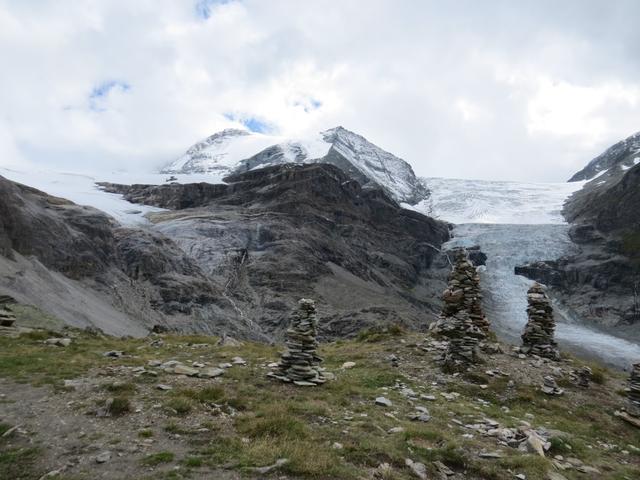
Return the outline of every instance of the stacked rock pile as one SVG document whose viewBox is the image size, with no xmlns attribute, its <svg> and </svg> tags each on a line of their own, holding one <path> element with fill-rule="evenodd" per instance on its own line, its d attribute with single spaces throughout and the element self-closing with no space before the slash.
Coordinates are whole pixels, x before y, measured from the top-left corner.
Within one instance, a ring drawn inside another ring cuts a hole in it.
<svg viewBox="0 0 640 480">
<path fill-rule="evenodd" d="M 543 384 L 541 387 L 542 392 L 548 395 L 562 395 L 565 391 L 559 387 L 554 377 L 550 376 L 545 376 L 543 379 Z"/>
<path fill-rule="evenodd" d="M 521 349 L 521 353 L 536 355 L 554 360 L 560 360 L 560 355 L 554 338 L 555 324 L 552 306 L 543 286 L 536 282 L 529 290 L 527 295 L 528 303 L 527 314 L 528 312 L 528 321 L 524 332 L 521 337 L 523 342 Z"/>
<path fill-rule="evenodd" d="M 629 401 L 629 406 L 627 410 L 630 415 L 640 418 L 640 363 L 637 363 L 632 366 L 632 369 L 628 384 L 627 396 Z"/>
<path fill-rule="evenodd" d="M 449 342 L 443 357 L 443 362 L 446 369 L 453 370 L 460 370 L 465 368 L 470 364 L 478 362 L 478 347 L 480 342 L 485 338 L 485 334 L 475 323 L 466 311 L 461 311 L 445 319 L 439 329 L 439 333 L 447 338 Z"/>
<path fill-rule="evenodd" d="M 481 305 L 482 295 L 480 292 L 480 278 L 476 268 L 470 260 L 465 249 L 457 249 L 455 252 L 455 261 L 452 272 L 449 277 L 447 289 L 443 293 L 442 298 L 444 302 L 442 316 L 446 318 L 456 315 L 459 311 L 465 311 L 476 326 L 486 333 L 489 329 L 489 322 L 483 313 Z"/>
<path fill-rule="evenodd" d="M 287 351 L 283 353 L 276 369 L 267 375 L 285 382 L 292 382 L 296 385 L 303 386 L 314 386 L 324 383 L 326 379 L 319 365 L 323 360 L 315 354 L 318 344 L 316 339 L 317 331 L 316 311 L 315 302 L 309 299 L 300 299 L 297 311 L 293 312 L 291 324 L 286 333 L 286 339 Z"/>
<path fill-rule="evenodd" d="M 14 314 L 7 308 L 0 305 L 0 327 L 12 327 L 15 322 L 16 318 Z"/>
<path fill-rule="evenodd" d="M 577 385 L 584 388 L 588 388 L 593 374 L 591 368 L 587 366 L 583 366 L 575 370 L 571 373 L 571 377 L 573 378 Z"/>
</svg>

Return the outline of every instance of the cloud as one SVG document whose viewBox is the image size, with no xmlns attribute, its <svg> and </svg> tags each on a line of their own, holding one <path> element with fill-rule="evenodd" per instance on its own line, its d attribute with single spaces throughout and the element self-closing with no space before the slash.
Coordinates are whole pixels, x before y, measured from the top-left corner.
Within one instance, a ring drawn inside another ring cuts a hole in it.
<svg viewBox="0 0 640 480">
<path fill-rule="evenodd" d="M 410 162 L 421 176 L 563 181 L 611 144 L 640 129 L 638 118 L 640 63 L 640 32 L 635 21 L 640 13 L 640 3 L 630 0 L 507 1 L 393 2 L 382 0 L 301 2 L 294 0 L 177 1 L 169 0 L 85 0 L 62 6 L 53 0 L 30 1 L 0 0 L 0 53 L 4 63 L 0 81 L 0 163 L 23 161 L 75 169 L 154 169 L 176 157 L 194 142 L 220 129 L 243 123 L 252 129 L 296 136 L 342 124 Z"/>
</svg>

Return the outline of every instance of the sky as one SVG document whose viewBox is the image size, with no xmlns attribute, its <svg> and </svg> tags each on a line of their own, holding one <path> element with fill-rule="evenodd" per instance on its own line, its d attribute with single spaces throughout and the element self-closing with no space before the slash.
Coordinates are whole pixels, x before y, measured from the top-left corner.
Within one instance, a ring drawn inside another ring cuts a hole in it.
<svg viewBox="0 0 640 480">
<path fill-rule="evenodd" d="M 195 142 L 223 128 L 243 125 L 251 130 L 286 136 L 300 136 L 342 125 L 409 162 L 420 176 L 532 181 L 564 181 L 610 145 L 640 130 L 640 2 L 633 0 L 467 0 L 326 0 L 0 0 L 0 166 L 33 165 L 80 171 L 154 171 L 177 157 Z"/>
</svg>

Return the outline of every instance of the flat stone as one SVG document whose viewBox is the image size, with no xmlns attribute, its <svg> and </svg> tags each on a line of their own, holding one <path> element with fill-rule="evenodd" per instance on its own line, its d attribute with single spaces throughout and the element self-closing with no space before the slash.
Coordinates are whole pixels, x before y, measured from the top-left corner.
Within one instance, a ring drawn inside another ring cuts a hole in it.
<svg viewBox="0 0 640 480">
<path fill-rule="evenodd" d="M 159 390 L 166 391 L 172 390 L 172 387 L 168 385 L 164 384 L 159 384 L 155 387 Z"/>
<path fill-rule="evenodd" d="M 545 457 L 544 448 L 544 442 L 536 434 L 532 434 L 527 437 L 526 444 L 527 450 L 532 453 L 535 453 L 542 457 Z"/>
<path fill-rule="evenodd" d="M 550 471 L 546 473 L 546 480 L 567 480 L 567 478 L 559 473 Z"/>
<path fill-rule="evenodd" d="M 350 369 L 356 366 L 356 362 L 348 361 L 349 362 L 344 362 L 342 366 L 343 369 Z"/>
<path fill-rule="evenodd" d="M 390 407 L 393 405 L 391 401 L 385 397 L 380 396 L 382 397 L 376 397 L 375 402 L 376 404 L 382 406 Z"/>
<path fill-rule="evenodd" d="M 298 386 L 317 386 L 317 383 L 312 382 L 308 381 L 300 380 L 296 380 L 298 381 L 293 381 L 294 384 Z"/>
<path fill-rule="evenodd" d="M 490 459 L 497 459 L 502 458 L 502 454 L 498 452 L 481 452 L 477 455 L 481 458 Z"/>
<path fill-rule="evenodd" d="M 268 466 L 262 467 L 258 467 L 251 469 L 256 473 L 264 475 L 273 471 L 289 463 L 289 460 L 285 458 L 281 459 L 279 459 L 273 464 Z"/>
<path fill-rule="evenodd" d="M 111 452 L 109 451 L 105 451 L 96 456 L 95 459 L 96 463 L 102 464 L 108 462 L 111 458 Z"/>
<path fill-rule="evenodd" d="M 72 340 L 69 338 L 50 338 L 46 340 L 45 339 L 44 343 L 50 345 L 58 346 L 63 347 L 67 347 L 71 344 Z"/>
<path fill-rule="evenodd" d="M 172 372 L 179 375 L 194 376 L 198 374 L 200 372 L 197 369 L 180 364 L 178 364 L 173 368 Z"/>
<path fill-rule="evenodd" d="M 405 459 L 405 465 L 409 467 L 415 476 L 422 480 L 427 480 L 427 470 L 425 465 L 421 463 L 412 461 L 411 459 Z"/>
<path fill-rule="evenodd" d="M 210 367 L 212 368 L 204 368 L 198 372 L 198 377 L 203 378 L 215 378 L 224 375 L 225 371 L 224 369 Z"/>
</svg>

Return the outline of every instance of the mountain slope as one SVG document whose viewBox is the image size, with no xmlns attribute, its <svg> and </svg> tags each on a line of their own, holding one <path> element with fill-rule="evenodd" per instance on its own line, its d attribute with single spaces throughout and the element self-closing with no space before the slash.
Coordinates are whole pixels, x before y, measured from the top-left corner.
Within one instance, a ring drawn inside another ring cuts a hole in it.
<svg viewBox="0 0 640 480">
<path fill-rule="evenodd" d="M 571 179 L 592 179 L 568 199 L 563 208 L 563 215 L 571 223 L 570 236 L 578 252 L 573 255 L 555 260 L 520 267 L 518 272 L 554 286 L 561 300 L 581 317 L 609 327 L 616 327 L 630 338 L 640 338 L 636 327 L 640 319 L 640 133 L 613 146 L 592 161 Z"/>
<path fill-rule="evenodd" d="M 270 336 L 282 334 L 288 312 L 302 296 L 315 298 L 321 306 L 320 329 L 325 339 L 352 335 L 366 326 L 401 322 L 416 328 L 425 328 L 439 311 L 439 295 L 444 283 L 431 267 L 440 259 L 439 248 L 449 238 L 448 225 L 413 211 L 402 209 L 384 190 L 362 187 L 339 168 L 326 164 L 298 165 L 285 164 L 257 169 L 227 177 L 227 184 L 102 185 L 107 191 L 124 194 L 127 200 L 170 209 L 150 216 L 155 230 L 172 239 L 218 284 L 226 286 L 223 294 L 237 307 L 238 319 Z"/>
<path fill-rule="evenodd" d="M 167 174 L 204 173 L 215 175 L 220 179 L 225 176 L 267 166 L 278 165 L 286 163 L 327 163 L 337 166 L 362 185 L 373 185 L 384 189 L 397 201 L 413 204 L 417 203 L 428 196 L 428 191 L 416 177 L 410 165 L 403 160 L 369 142 L 363 137 L 341 127 L 336 127 L 311 137 L 302 139 L 291 139 L 254 133 L 237 129 L 227 129 L 213 135 L 189 148 L 185 154 L 161 171 Z"/>
<path fill-rule="evenodd" d="M 569 182 L 592 180 L 598 176 L 606 174 L 620 176 L 627 170 L 640 162 L 640 132 L 639 132 L 610 147 L 603 153 L 588 163 L 586 167 L 572 176 Z M 611 170 L 613 166 L 615 169 Z"/>
<path fill-rule="evenodd" d="M 196 329 L 197 323 L 208 324 L 210 331 L 214 331 L 231 318 L 224 310 L 232 310 L 225 302 L 218 306 L 219 290 L 193 261 L 170 240 L 156 232 L 131 228 L 123 228 L 110 217 L 97 209 L 76 204 L 0 177 L 0 293 L 11 296 L 24 303 L 34 305 L 74 326 L 98 328 L 115 335 L 143 335 L 157 323 L 185 330 Z"/>
</svg>

